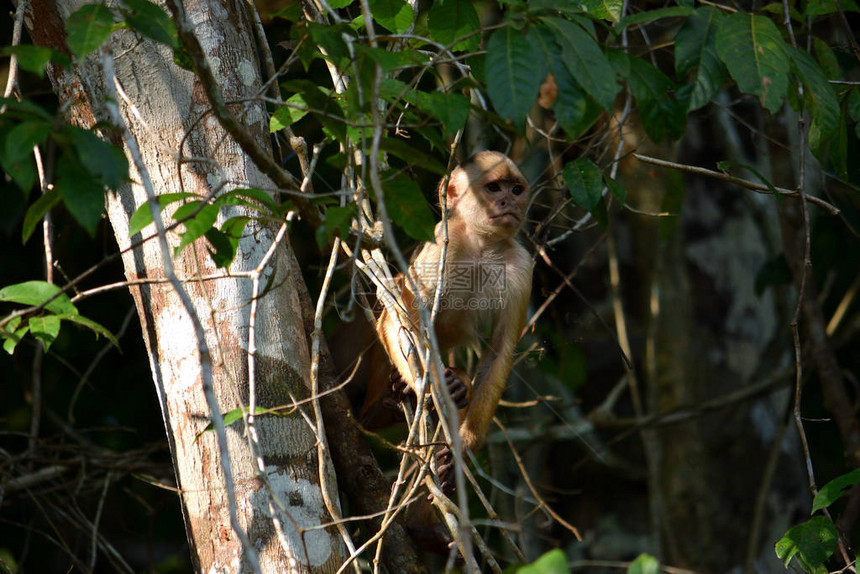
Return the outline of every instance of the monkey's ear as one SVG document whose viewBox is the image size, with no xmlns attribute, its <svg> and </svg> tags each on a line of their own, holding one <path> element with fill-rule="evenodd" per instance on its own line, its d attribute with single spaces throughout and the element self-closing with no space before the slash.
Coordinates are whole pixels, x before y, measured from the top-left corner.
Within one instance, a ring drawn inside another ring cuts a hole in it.
<svg viewBox="0 0 860 574">
<path fill-rule="evenodd" d="M 462 183 L 460 180 L 460 174 L 459 170 L 455 170 L 448 179 L 447 184 L 447 189 L 445 186 L 445 178 L 441 181 L 438 189 L 440 205 L 442 204 L 442 194 L 445 193 L 447 199 L 446 203 L 448 210 L 453 209 L 457 201 L 461 195 Z"/>
</svg>

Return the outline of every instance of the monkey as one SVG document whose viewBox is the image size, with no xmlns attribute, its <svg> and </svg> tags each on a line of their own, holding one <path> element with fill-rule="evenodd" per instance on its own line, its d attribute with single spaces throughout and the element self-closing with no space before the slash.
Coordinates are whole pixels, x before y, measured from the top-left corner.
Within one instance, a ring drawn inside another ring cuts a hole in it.
<svg viewBox="0 0 860 574">
<path fill-rule="evenodd" d="M 460 348 L 473 349 L 480 356 L 473 381 L 463 371 L 452 366 L 445 368 L 445 383 L 458 411 L 458 433 L 464 448 L 474 452 L 482 446 L 512 368 L 514 351 L 525 323 L 532 282 L 533 258 L 516 238 L 524 220 L 530 194 L 529 184 L 514 162 L 501 152 L 483 151 L 462 162 L 438 188 L 441 203 L 447 210 L 448 242 L 439 310 L 433 327 L 442 354 Z M 409 354 L 417 351 L 409 336 L 404 336 L 388 309 L 376 309 L 374 325 L 364 322 L 334 331 L 331 348 L 339 371 L 344 375 L 356 368 L 347 391 L 362 427 L 372 430 L 387 426 L 403 419 L 398 403 L 410 397 L 416 400 L 416 383 L 409 365 Z M 443 222 L 437 223 L 434 240 L 420 246 L 407 271 L 412 281 L 401 274 L 394 278 L 405 306 L 404 316 L 414 334 L 419 332 L 419 307 L 430 307 L 440 279 L 438 269 L 444 242 Z M 444 553 L 450 540 L 437 521 L 433 507 L 426 501 L 413 506 L 407 516 L 407 526 L 415 539 L 425 548 Z M 453 463 L 449 446 L 436 450 L 437 470 L 443 491 L 448 495 L 454 490 L 450 475 Z M 481 334 L 490 333 L 484 342 Z"/>
<path fill-rule="evenodd" d="M 440 185 L 440 197 L 445 193 L 448 212 L 448 242 L 441 304 L 434 326 L 441 353 L 463 347 L 479 351 L 480 358 L 474 381 L 467 381 L 457 370 L 446 369 L 446 382 L 461 413 L 459 432 L 464 448 L 474 452 L 482 446 L 512 366 L 514 350 L 524 326 L 531 289 L 533 263 L 530 253 L 515 239 L 524 219 L 530 193 L 529 184 L 514 162 L 499 152 L 486 151 L 478 153 L 461 164 L 451 173 L 446 186 Z M 419 292 L 413 293 L 409 281 L 400 279 L 403 298 L 412 327 L 418 327 L 418 305 L 430 307 L 439 281 L 438 265 L 444 241 L 441 221 L 435 229 L 435 241 L 424 243 L 408 270 Z M 408 362 L 408 354 L 412 349 L 404 349 L 403 340 L 395 321 L 385 308 L 375 323 L 378 336 L 399 377 L 415 392 L 415 386 Z M 489 339 L 481 346 L 481 329 L 489 326 Z"/>
</svg>

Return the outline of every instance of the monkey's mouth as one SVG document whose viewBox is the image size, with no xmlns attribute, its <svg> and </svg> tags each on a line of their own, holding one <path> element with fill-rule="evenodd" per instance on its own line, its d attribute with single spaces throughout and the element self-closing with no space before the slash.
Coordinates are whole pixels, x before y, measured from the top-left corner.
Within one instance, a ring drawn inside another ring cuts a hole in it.
<svg viewBox="0 0 860 574">
<path fill-rule="evenodd" d="M 496 222 L 500 222 L 502 223 L 507 222 L 519 224 L 521 222 L 521 218 L 519 214 L 510 210 L 509 212 L 504 212 L 490 217 L 491 221 Z"/>
</svg>

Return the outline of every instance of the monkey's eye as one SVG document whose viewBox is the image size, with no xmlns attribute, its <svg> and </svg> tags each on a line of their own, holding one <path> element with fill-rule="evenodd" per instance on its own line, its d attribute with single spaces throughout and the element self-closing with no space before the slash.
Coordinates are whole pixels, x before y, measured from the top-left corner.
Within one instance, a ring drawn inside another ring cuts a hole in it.
<svg viewBox="0 0 860 574">
<path fill-rule="evenodd" d="M 486 186 L 487 190 L 494 193 L 500 191 L 501 189 L 500 185 L 496 182 L 491 182 Z"/>
<path fill-rule="evenodd" d="M 515 185 L 512 189 L 512 193 L 515 195 L 519 195 L 523 193 L 524 189 L 523 186 L 519 185 Z"/>
</svg>

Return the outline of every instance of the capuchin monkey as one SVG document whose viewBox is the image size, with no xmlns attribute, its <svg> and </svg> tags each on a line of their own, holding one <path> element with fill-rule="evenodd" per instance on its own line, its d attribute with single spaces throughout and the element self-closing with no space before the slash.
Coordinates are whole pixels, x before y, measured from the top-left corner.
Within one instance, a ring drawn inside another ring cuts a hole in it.
<svg viewBox="0 0 860 574">
<path fill-rule="evenodd" d="M 514 351 L 525 323 L 531 289 L 533 261 L 529 254 L 515 239 L 525 217 L 530 191 L 527 181 L 512 160 L 499 152 L 485 151 L 473 156 L 458 166 L 440 186 L 440 200 L 444 192 L 447 211 L 448 241 L 440 305 L 433 328 L 442 354 L 460 348 L 473 349 L 480 357 L 473 381 L 463 371 L 450 367 L 445 372 L 445 382 L 459 412 L 459 433 L 464 449 L 475 451 L 483 444 L 512 367 Z M 346 377 L 361 357 L 352 382 L 347 387 L 361 423 L 371 429 L 383 427 L 402 419 L 396 402 L 417 391 L 409 356 L 418 352 L 412 338 L 419 329 L 419 309 L 431 307 L 440 280 L 439 263 L 444 241 L 442 222 L 436 228 L 434 241 L 421 245 L 408 270 L 411 282 L 401 274 L 395 280 L 405 306 L 400 321 L 410 323 L 411 333 L 399 327 L 387 308 L 378 313 L 374 324 L 379 344 L 374 344 L 372 331 L 357 326 L 341 329 L 334 335 L 332 347 L 339 371 Z M 450 449 L 444 448 L 437 452 L 437 469 L 444 490 L 449 493 L 453 490 Z"/>
</svg>

